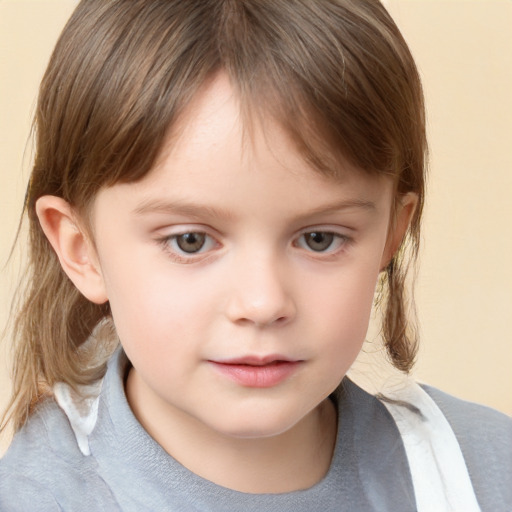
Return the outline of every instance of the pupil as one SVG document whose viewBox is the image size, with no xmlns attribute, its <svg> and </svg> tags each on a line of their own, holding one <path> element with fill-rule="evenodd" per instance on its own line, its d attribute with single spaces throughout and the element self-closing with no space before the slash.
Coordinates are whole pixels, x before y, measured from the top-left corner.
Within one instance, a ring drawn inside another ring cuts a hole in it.
<svg viewBox="0 0 512 512">
<path fill-rule="evenodd" d="M 203 246 L 205 242 L 205 235 L 201 233 L 185 233 L 187 234 L 180 235 L 177 239 L 177 244 L 181 250 L 187 253 L 193 253 L 199 251 Z"/>
<path fill-rule="evenodd" d="M 331 233 L 319 232 L 313 232 L 306 235 L 306 242 L 309 247 L 313 250 L 318 251 L 322 251 L 328 249 L 331 245 L 335 236 Z"/>
</svg>

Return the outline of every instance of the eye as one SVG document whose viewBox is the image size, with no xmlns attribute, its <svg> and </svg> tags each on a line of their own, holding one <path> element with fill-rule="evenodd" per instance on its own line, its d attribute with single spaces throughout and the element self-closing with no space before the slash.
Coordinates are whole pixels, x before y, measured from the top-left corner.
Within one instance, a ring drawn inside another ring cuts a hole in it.
<svg viewBox="0 0 512 512">
<path fill-rule="evenodd" d="M 216 241 L 210 236 L 203 232 L 188 232 L 169 236 L 162 240 L 167 250 L 177 256 L 191 256 L 209 251 L 216 246 Z"/>
<path fill-rule="evenodd" d="M 341 235 L 335 233 L 323 231 L 311 231 L 300 236 L 296 243 L 298 247 L 315 252 L 332 252 L 337 250 L 347 242 L 347 238 Z"/>
<path fill-rule="evenodd" d="M 189 254 L 194 253 L 200 252 L 205 245 L 206 239 L 206 235 L 203 233 L 198 233 L 192 232 L 183 234 L 175 237 L 175 242 L 179 249 L 184 252 Z"/>
</svg>

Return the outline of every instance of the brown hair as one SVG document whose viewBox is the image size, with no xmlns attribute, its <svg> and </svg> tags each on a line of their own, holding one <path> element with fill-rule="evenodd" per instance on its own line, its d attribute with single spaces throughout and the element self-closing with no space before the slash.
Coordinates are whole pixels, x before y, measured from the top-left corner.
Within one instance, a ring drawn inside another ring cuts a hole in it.
<svg viewBox="0 0 512 512">
<path fill-rule="evenodd" d="M 14 324 L 15 348 L 14 389 L 9 410 L 16 430 L 24 424 L 32 406 L 59 380 L 75 387 L 101 377 L 104 367 L 82 348 L 96 326 L 111 318 L 108 305 L 95 305 L 84 298 L 67 278 L 40 227 L 35 211 L 35 200 L 46 194 L 60 196 L 84 214 L 100 188 L 143 178 L 152 168 L 166 135 L 199 88 L 223 69 L 240 95 L 242 113 L 257 111 L 271 115 L 281 124 L 303 154 L 319 172 L 336 173 L 332 162 L 344 157 L 365 172 L 395 176 L 398 195 L 413 191 L 420 200 L 407 236 L 413 258 L 417 253 L 423 197 L 426 146 L 423 99 L 418 73 L 404 39 L 383 6 L 375 0 L 82 0 L 61 34 L 42 81 L 35 122 L 37 143 L 35 161 L 24 206 L 29 219 L 30 253 L 26 284 Z M 407 265 L 402 263 L 403 246 L 382 277 L 383 336 L 393 364 L 406 372 L 412 367 L 417 345 L 407 320 L 404 284 Z"/>
</svg>

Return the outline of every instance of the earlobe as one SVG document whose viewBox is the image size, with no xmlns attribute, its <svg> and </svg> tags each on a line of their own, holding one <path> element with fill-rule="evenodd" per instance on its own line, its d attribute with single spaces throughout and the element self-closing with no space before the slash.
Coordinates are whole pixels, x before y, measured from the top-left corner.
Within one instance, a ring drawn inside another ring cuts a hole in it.
<svg viewBox="0 0 512 512">
<path fill-rule="evenodd" d="M 381 263 L 381 270 L 384 270 L 389 264 L 400 247 L 412 220 L 418 204 L 418 195 L 412 192 L 410 192 L 403 195 L 398 198 L 394 213 L 392 215 L 390 227 L 386 244 Z"/>
<path fill-rule="evenodd" d="M 95 303 L 100 304 L 104 303 L 108 300 L 103 279 L 93 243 L 80 227 L 75 214 L 70 204 L 60 197 L 52 196 L 43 196 L 36 201 L 36 212 L 42 229 L 57 255 L 61 265 L 64 271 L 77 288 L 86 298 Z"/>
</svg>

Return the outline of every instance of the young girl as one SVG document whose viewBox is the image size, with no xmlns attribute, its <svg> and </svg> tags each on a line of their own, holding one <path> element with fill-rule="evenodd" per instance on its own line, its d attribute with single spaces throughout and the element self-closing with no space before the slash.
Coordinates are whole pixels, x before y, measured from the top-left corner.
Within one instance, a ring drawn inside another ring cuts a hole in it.
<svg viewBox="0 0 512 512">
<path fill-rule="evenodd" d="M 404 385 L 375 398 L 345 377 L 365 339 L 376 290 L 383 317 L 382 335 L 392 364 L 407 374 L 417 353 L 405 290 L 407 265 L 417 254 L 424 191 L 425 133 L 422 91 L 414 62 L 396 26 L 378 0 L 83 0 L 65 27 L 43 78 L 36 117 L 37 152 L 25 203 L 30 225 L 30 260 L 26 291 L 15 324 L 16 350 L 13 397 L 3 422 L 11 421 L 17 434 L 0 467 L 0 509 L 8 511 L 378 511 L 511 510 L 512 421 L 504 415 L 404 380 Z"/>
</svg>

